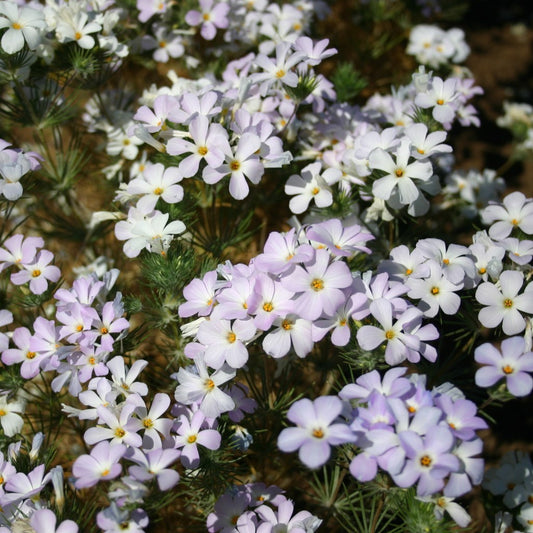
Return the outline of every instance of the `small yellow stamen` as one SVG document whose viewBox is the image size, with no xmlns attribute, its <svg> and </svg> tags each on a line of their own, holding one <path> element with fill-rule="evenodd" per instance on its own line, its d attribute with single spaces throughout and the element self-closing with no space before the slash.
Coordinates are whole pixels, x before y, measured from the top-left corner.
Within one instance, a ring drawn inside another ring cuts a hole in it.
<svg viewBox="0 0 533 533">
<path fill-rule="evenodd" d="M 312 191 L 311 190 L 312 195 L 317 195 L 320 191 L 321 190 L 317 187 L 314 187 Z"/>
<path fill-rule="evenodd" d="M 36 352 L 30 351 L 29 350 L 26 354 L 26 358 L 32 360 L 30 359 L 34 359 L 36 356 Z"/>
<path fill-rule="evenodd" d="M 41 271 L 38 269 L 34 269 L 32 273 L 32 277 L 39 277 L 41 275 Z"/>
<path fill-rule="evenodd" d="M 3 416 L 4 416 L 8 413 L 5 410 L 1 409 L 0 410 L 0 417 Z"/>
<path fill-rule="evenodd" d="M 503 305 L 505 308 L 509 308 L 513 307 L 513 300 L 509 298 L 508 298 L 504 300 Z"/>
<path fill-rule="evenodd" d="M 279 69 L 275 74 L 275 75 L 278 79 L 283 78 L 286 74 L 286 73 L 283 69 Z"/>
<path fill-rule="evenodd" d="M 191 435 L 187 438 L 187 442 L 191 444 L 195 442 L 196 442 L 197 438 L 197 436 L 195 435 Z"/>
<path fill-rule="evenodd" d="M 324 284 L 322 280 L 317 278 L 311 282 L 311 288 L 315 291 L 317 292 L 323 290 L 324 288 Z"/>
<path fill-rule="evenodd" d="M 443 260 L 443 264 L 448 265 L 450 262 L 448 258 L 444 258 Z"/>
<path fill-rule="evenodd" d="M 399 178 L 403 176 L 404 175 L 404 171 L 402 169 L 398 168 L 395 171 L 395 175 Z"/>
<path fill-rule="evenodd" d="M 413 273 L 413 270 L 409 268 L 407 268 L 405 272 L 406 275 L 409 275 Z"/>
<path fill-rule="evenodd" d="M 444 100 L 443 99 L 439 99 L 435 102 L 439 105 L 443 105 L 444 104 Z"/>
<path fill-rule="evenodd" d="M 208 148 L 205 146 L 200 146 L 197 151 L 199 155 L 204 156 L 208 153 Z"/>
<path fill-rule="evenodd" d="M 162 188 L 158 187 L 155 190 L 154 188 L 153 194 L 157 195 L 161 195 L 164 192 Z"/>
<path fill-rule="evenodd" d="M 240 169 L 241 165 L 239 161 L 235 160 L 232 160 L 229 166 L 232 171 L 237 171 Z"/>
<path fill-rule="evenodd" d="M 213 380 L 209 379 L 206 379 L 204 383 L 204 387 L 209 390 L 213 390 L 215 388 L 215 384 Z"/>
<path fill-rule="evenodd" d="M 271 312 L 273 310 L 273 306 L 271 302 L 265 302 L 263 305 L 263 310 L 266 312 Z"/>
<path fill-rule="evenodd" d="M 77 332 L 81 332 L 83 329 L 83 324 L 78 324 L 75 329 L 76 329 Z"/>
<path fill-rule="evenodd" d="M 312 433 L 313 437 L 320 439 L 324 437 L 324 433 L 322 429 L 320 428 L 315 428 Z"/>
<path fill-rule="evenodd" d="M 416 408 L 413 406 L 408 406 L 407 410 L 412 414 L 412 413 L 416 412 Z"/>
<path fill-rule="evenodd" d="M 425 455 L 420 458 L 420 462 L 421 466 L 428 467 L 430 467 L 432 463 L 432 461 L 430 457 L 426 455 Z"/>
<path fill-rule="evenodd" d="M 202 16 L 203 20 L 205 21 L 209 21 L 210 19 L 210 14 L 208 13 L 204 13 Z"/>
<path fill-rule="evenodd" d="M 105 470 L 101 472 L 101 476 L 104 477 L 108 475 L 109 475 L 110 471 L 110 469 L 105 469 Z"/>
<path fill-rule="evenodd" d="M 153 427 L 154 425 L 153 421 L 149 418 L 145 418 L 143 421 L 143 426 L 148 429 Z"/>
<path fill-rule="evenodd" d="M 114 431 L 115 436 L 120 438 L 124 437 L 126 433 L 125 430 L 119 427 L 120 428 L 116 428 L 115 433 Z"/>
<path fill-rule="evenodd" d="M 513 218 L 511 222 L 512 224 L 516 226 L 517 224 L 518 226 L 519 222 L 516 218 Z"/>
<path fill-rule="evenodd" d="M 482 267 L 478 269 L 479 274 L 485 274 L 487 270 L 486 269 L 485 267 Z"/>
<path fill-rule="evenodd" d="M 108 327 L 107 329 L 104 325 L 101 329 L 100 327 L 100 332 L 103 336 L 104 335 L 108 334 Z"/>
<path fill-rule="evenodd" d="M 418 150 L 417 148 L 417 152 L 422 155 L 425 154 L 425 150 L 421 149 L 420 147 Z"/>
<path fill-rule="evenodd" d="M 514 371 L 513 367 L 512 367 L 509 365 L 505 365 L 502 369 L 503 372 L 508 375 L 513 373 Z"/>
<path fill-rule="evenodd" d="M 74 36 L 76 40 L 80 40 L 82 37 L 82 33 L 78 32 L 76 32 Z"/>
<path fill-rule="evenodd" d="M 293 323 L 287 319 L 286 319 L 284 320 L 283 320 L 281 325 L 283 329 L 287 331 L 292 329 L 293 325 Z"/>
<path fill-rule="evenodd" d="M 159 47 L 161 48 L 165 48 L 167 45 L 168 44 L 164 41 L 160 41 L 159 43 Z"/>
<path fill-rule="evenodd" d="M 431 289 L 431 293 L 434 295 L 435 295 L 439 294 L 440 290 L 438 287 L 434 287 Z"/>
<path fill-rule="evenodd" d="M 88 363 L 92 366 L 94 366 L 96 362 L 96 360 L 94 356 L 92 356 L 88 358 Z"/>
<path fill-rule="evenodd" d="M 395 332 L 393 330 L 389 330 L 385 332 L 385 335 L 386 339 L 391 340 L 395 337 Z"/>
</svg>

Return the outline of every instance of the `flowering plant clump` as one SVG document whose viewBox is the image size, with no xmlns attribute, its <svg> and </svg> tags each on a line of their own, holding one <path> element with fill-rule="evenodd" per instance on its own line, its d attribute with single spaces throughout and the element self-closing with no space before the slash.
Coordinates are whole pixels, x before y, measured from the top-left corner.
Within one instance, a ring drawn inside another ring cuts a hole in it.
<svg viewBox="0 0 533 533">
<path fill-rule="evenodd" d="M 532 198 L 508 189 L 503 171 L 455 169 L 456 132 L 482 125 L 475 106 L 484 91 L 463 63 L 469 54 L 468 34 L 458 28 L 442 29 L 430 22 L 443 9 L 437 2 L 360 2 L 352 18 L 374 26 L 371 59 L 390 52 L 401 57 L 392 88 L 373 83 L 343 59 L 342 43 L 323 38 L 333 11 L 321 0 L 70 1 L 33 2 L 1 0 L 0 11 L 0 191 L 0 533 L 208 531 L 213 533 L 482 531 L 487 522 L 530 532 L 533 516 L 530 457 L 522 450 L 504 456 L 500 466 L 486 470 L 486 435 L 495 427 L 502 403 L 530 397 L 533 389 Z M 500 126 L 522 130 L 530 125 L 531 109 L 508 105 Z"/>
</svg>

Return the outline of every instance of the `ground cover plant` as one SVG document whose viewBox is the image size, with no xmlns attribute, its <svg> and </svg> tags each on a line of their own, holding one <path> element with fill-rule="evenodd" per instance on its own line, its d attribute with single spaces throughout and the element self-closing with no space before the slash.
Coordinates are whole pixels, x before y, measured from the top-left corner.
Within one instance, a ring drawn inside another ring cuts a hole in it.
<svg viewBox="0 0 533 533">
<path fill-rule="evenodd" d="M 503 404 L 531 397 L 533 365 L 533 200 L 506 180 L 509 169 L 533 151 L 533 108 L 526 102 L 502 102 L 499 126 L 512 132 L 517 148 L 501 168 L 456 169 L 455 141 L 462 133 L 483 127 L 477 108 L 485 93 L 464 63 L 470 52 L 467 35 L 457 24 L 467 6 L 455 2 L 366 0 L 349 5 L 349 27 L 362 38 L 349 44 L 364 60 L 352 62 L 345 42 L 333 43 L 328 28 L 343 22 L 334 12 L 342 2 L 242 0 L 80 0 L 36 2 L 0 0 L 0 356 L 0 532 L 70 533 L 81 532 L 377 532 L 532 531 L 533 523 L 532 463 L 526 448 L 489 458 L 485 442 L 504 416 Z"/>
</svg>

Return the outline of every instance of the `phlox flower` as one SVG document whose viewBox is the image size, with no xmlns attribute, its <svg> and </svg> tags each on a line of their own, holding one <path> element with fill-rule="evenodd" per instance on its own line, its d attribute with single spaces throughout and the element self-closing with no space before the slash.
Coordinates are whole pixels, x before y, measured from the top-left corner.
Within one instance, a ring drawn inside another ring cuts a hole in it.
<svg viewBox="0 0 533 533">
<path fill-rule="evenodd" d="M 142 45 L 143 49 L 148 50 L 156 49 L 153 55 L 153 59 L 158 62 L 167 63 L 170 58 L 177 58 L 183 56 L 185 49 L 183 45 L 183 38 L 179 33 L 173 30 L 169 30 L 165 25 L 154 24 L 153 26 L 154 38 L 150 35 L 144 35 L 142 39 Z"/>
<path fill-rule="evenodd" d="M 209 271 L 204 276 L 202 280 L 198 279 L 193 279 L 183 290 L 183 295 L 186 300 L 178 309 L 178 313 L 180 317 L 189 317 L 197 314 L 201 316 L 209 315 L 214 305 L 215 290 L 217 282 L 217 271 Z"/>
<path fill-rule="evenodd" d="M 199 465 L 200 457 L 197 446 L 200 445 L 212 450 L 219 449 L 221 441 L 221 436 L 219 432 L 214 429 L 204 428 L 206 417 L 202 411 L 198 410 L 192 416 L 191 420 L 185 415 L 181 415 L 178 422 L 175 439 L 175 446 L 181 449 L 181 454 L 180 458 L 182 463 L 186 468 L 193 469 Z"/>
<path fill-rule="evenodd" d="M 135 414 L 140 419 L 140 424 L 144 430 L 143 439 L 143 448 L 146 450 L 161 448 L 162 444 L 161 435 L 165 440 L 169 437 L 171 428 L 173 423 L 171 419 L 163 417 L 170 405 L 170 398 L 167 394 L 161 393 L 155 393 L 150 409 L 148 410 L 146 406 L 138 405 L 135 410 Z"/>
<path fill-rule="evenodd" d="M 30 331 L 24 327 L 20 327 L 15 329 L 12 335 L 12 339 L 17 348 L 12 348 L 4 350 L 2 354 L 2 362 L 7 365 L 22 363 L 20 370 L 21 376 L 26 379 L 30 379 L 36 376 L 39 372 L 41 363 L 46 359 L 47 355 L 43 353 L 38 354 L 30 349 L 30 340 L 32 336 Z"/>
<path fill-rule="evenodd" d="M 325 250 L 321 249 L 316 251 L 314 261 L 306 263 L 305 268 L 298 265 L 292 272 L 281 280 L 282 286 L 299 294 L 296 300 L 296 312 L 303 318 L 310 320 L 315 320 L 324 312 L 331 316 L 345 301 L 345 296 L 341 289 L 347 288 L 352 282 L 352 275 L 345 262 L 337 261 L 330 264 L 330 254 Z"/>
<path fill-rule="evenodd" d="M 159 489 L 163 491 L 169 490 L 178 483 L 180 475 L 174 470 L 167 467 L 175 462 L 180 457 L 180 451 L 175 449 L 165 449 L 157 448 L 146 452 L 136 448 L 128 452 L 127 459 L 136 463 L 136 465 L 129 467 L 128 471 L 131 476 L 139 481 L 147 481 L 156 477 Z"/>
<path fill-rule="evenodd" d="M 177 401 L 186 405 L 190 405 L 194 403 L 198 403 L 200 409 L 207 417 L 214 418 L 218 417 L 221 413 L 234 409 L 235 404 L 231 397 L 219 388 L 221 385 L 234 378 L 236 374 L 235 370 L 226 365 L 210 374 L 207 370 L 205 362 L 198 358 L 195 362 L 195 367 L 181 368 L 175 376 L 179 383 L 175 391 L 174 396 Z"/>
<path fill-rule="evenodd" d="M 96 445 L 91 451 L 89 455 L 81 455 L 75 461 L 72 468 L 72 473 L 76 479 L 74 484 L 77 489 L 92 487 L 102 480 L 108 480 L 113 479 L 120 475 L 122 467 L 119 461 L 125 454 L 127 449 L 124 444 L 116 443 L 111 443 L 104 440 Z"/>
<path fill-rule="evenodd" d="M 153 15 L 157 14 L 161 14 L 165 13 L 168 7 L 169 3 L 167 0 L 136 0 L 136 6 L 139 11 L 138 18 L 140 22 L 145 22 L 150 19 Z"/>
<path fill-rule="evenodd" d="M 417 496 L 426 496 L 436 493 L 444 487 L 444 478 L 452 472 L 459 470 L 460 463 L 457 457 L 451 453 L 454 442 L 454 438 L 452 434 L 446 427 L 433 427 L 424 437 L 410 430 L 399 433 L 400 442 L 405 451 L 407 458 L 405 465 L 401 472 L 392 476 L 396 484 L 403 488 L 411 487 L 417 482 Z"/>
<path fill-rule="evenodd" d="M 148 392 L 148 388 L 146 384 L 141 382 L 137 382 L 136 380 L 138 376 L 147 365 L 148 361 L 140 359 L 135 361 L 130 368 L 126 367 L 123 356 L 117 356 L 106 362 L 107 366 L 111 372 L 112 384 L 113 388 L 120 394 L 127 396 L 131 394 L 137 394 L 144 397 Z"/>
<path fill-rule="evenodd" d="M 35 533 L 78 533 L 79 529 L 77 524 L 71 520 L 65 520 L 58 524 L 57 523 L 57 518 L 54 512 L 49 509 L 37 509 L 32 515 L 30 519 L 30 523 Z"/>
<path fill-rule="evenodd" d="M 258 184 L 264 173 L 264 167 L 257 153 L 261 146 L 261 140 L 256 134 L 249 132 L 245 132 L 239 139 L 235 152 L 231 150 L 225 154 L 225 162 L 219 167 L 215 169 L 209 166 L 204 169 L 202 177 L 206 183 L 211 184 L 216 183 L 226 176 L 230 175 L 229 190 L 232 197 L 238 200 L 244 199 L 249 193 L 249 187 L 247 183 L 246 178 L 254 184 Z"/>
<path fill-rule="evenodd" d="M 201 24 L 200 33 L 205 40 L 212 40 L 216 35 L 217 29 L 222 29 L 227 28 L 229 23 L 227 17 L 230 10 L 230 6 L 224 2 L 212 0 L 199 0 L 201 12 L 196 10 L 188 11 L 185 17 L 185 21 L 191 26 L 197 26 Z"/>
<path fill-rule="evenodd" d="M 370 249 L 365 246 L 366 242 L 375 238 L 372 234 L 364 231 L 361 226 L 357 224 L 346 226 L 338 219 L 331 219 L 324 222 L 313 224 L 307 229 L 306 234 L 310 240 L 317 242 L 326 246 L 332 255 L 349 257 L 358 251 L 367 253 L 371 253 Z"/>
<path fill-rule="evenodd" d="M 388 370 L 382 378 L 378 371 L 374 370 L 357 378 L 356 382 L 344 386 L 340 392 L 339 397 L 344 400 L 357 400 L 366 401 L 370 394 L 375 390 L 387 397 L 400 398 L 409 396 L 413 389 L 413 384 L 407 379 L 403 377 L 407 370 L 404 366 Z"/>
<path fill-rule="evenodd" d="M 2 309 L 4 310 L 0 310 L 0 327 L 13 323 L 13 317 L 12 313 L 8 310 Z M 9 344 L 9 337 L 4 333 L 0 333 L 0 352 L 2 352 L 8 348 Z"/>
<path fill-rule="evenodd" d="M 476 361 L 484 366 L 477 370 L 475 377 L 476 385 L 483 387 L 489 387 L 505 377 L 507 387 L 510 393 L 519 397 L 528 395 L 533 388 L 533 379 L 529 373 L 533 371 L 533 352 L 526 350 L 524 337 L 516 336 L 504 340 L 501 345 L 501 351 L 489 343 L 485 343 L 475 349 L 474 356 Z"/>
<path fill-rule="evenodd" d="M 94 20 L 89 21 L 89 15 L 82 10 L 76 10 L 69 8 L 60 11 L 58 22 L 56 28 L 56 36 L 60 42 L 76 42 L 81 48 L 88 49 L 92 49 L 95 45 L 95 39 L 90 34 L 98 32 L 102 29 L 102 26 Z"/>
<path fill-rule="evenodd" d="M 18 6 L 15 2 L 9 1 L 2 1 L 0 4 L 0 28 L 8 28 L 2 37 L 0 44 L 3 50 L 8 54 L 13 54 L 21 50 L 26 43 L 31 50 L 35 50 L 40 42 L 42 33 L 46 26 L 43 13 L 33 8 L 24 6 Z"/>
<path fill-rule="evenodd" d="M 0 183 L 0 191 L 7 200 L 14 201 L 18 199 L 22 196 L 23 190 L 20 180 L 23 176 L 31 170 L 31 166 L 30 161 L 25 154 L 8 151 L 2 151 L 0 154 L 0 174 L 3 180 Z"/>
<path fill-rule="evenodd" d="M 230 388 L 230 394 L 235 404 L 235 408 L 227 414 L 232 422 L 238 423 L 242 421 L 246 414 L 249 414 L 254 412 L 257 406 L 257 402 L 248 396 L 249 389 L 243 384 L 238 384 Z"/>
<path fill-rule="evenodd" d="M 15 264 L 22 266 L 28 265 L 34 262 L 37 253 L 37 249 L 42 247 L 44 243 L 43 239 L 39 237 L 29 237 L 25 238 L 22 234 L 15 234 L 7 239 L 3 244 L 3 248 L 0 248 L 0 271 L 5 269 Z"/>
<path fill-rule="evenodd" d="M 301 36 L 296 39 L 293 45 L 295 51 L 302 52 L 305 56 L 305 61 L 308 65 L 315 66 L 321 63 L 325 59 L 337 53 L 336 48 L 327 48 L 330 39 L 325 39 L 315 42 L 309 37 L 305 36 Z"/>
<path fill-rule="evenodd" d="M 330 168 L 321 173 L 322 165 L 319 161 L 308 165 L 301 170 L 301 175 L 291 175 L 285 186 L 285 193 L 290 196 L 293 196 L 289 202 L 289 206 L 292 212 L 296 214 L 303 213 L 308 207 L 311 200 L 314 200 L 316 206 L 321 208 L 329 206 L 333 203 L 333 196 L 328 182 L 333 180 L 338 177 L 341 173 L 340 169 Z"/>
<path fill-rule="evenodd" d="M 312 350 L 314 343 L 312 336 L 312 322 L 295 314 L 291 313 L 282 317 L 276 317 L 273 323 L 274 330 L 269 332 L 263 339 L 262 346 L 265 352 L 276 359 L 284 356 L 290 351 L 291 345 L 297 356 L 303 358 Z"/>
<path fill-rule="evenodd" d="M 433 497 L 428 497 L 418 498 L 422 501 L 431 502 L 435 504 L 434 513 L 435 517 L 439 520 L 442 520 L 445 512 L 453 519 L 456 524 L 462 528 L 466 528 L 472 519 L 465 509 L 451 498 L 444 496 L 435 496 Z"/>
<path fill-rule="evenodd" d="M 501 322 L 504 334 L 511 335 L 519 333 L 525 329 L 526 322 L 521 312 L 533 314 L 533 300 L 531 296 L 533 289 L 533 284 L 528 284 L 522 294 L 518 294 L 524 282 L 524 274 L 519 271 L 506 270 L 501 273 L 497 284 L 486 282 L 479 284 L 475 294 L 476 300 L 484 306 L 479 312 L 478 319 L 486 328 L 496 328 Z"/>
<path fill-rule="evenodd" d="M 287 418 L 298 426 L 283 429 L 278 438 L 278 447 L 285 452 L 292 452 L 298 449 L 300 460 L 310 468 L 317 468 L 327 462 L 331 452 L 330 447 L 349 442 L 355 442 L 357 438 L 345 423 L 334 423 L 343 410 L 343 402 L 335 396 L 322 396 L 313 401 L 305 398 L 297 401 L 292 405 L 287 414 Z"/>
<path fill-rule="evenodd" d="M 45 464 L 40 464 L 27 474 L 19 472 L 10 477 L 4 485 L 5 493 L 2 498 L 3 504 L 7 504 L 27 499 L 40 493 L 51 479 L 50 473 L 45 474 Z"/>
<path fill-rule="evenodd" d="M 49 264 L 53 259 L 53 253 L 47 250 L 40 250 L 37 255 L 34 262 L 28 265 L 24 265 L 24 269 L 11 275 L 11 282 L 18 286 L 29 282 L 30 291 L 35 294 L 39 295 L 45 292 L 48 287 L 48 281 L 57 282 L 61 276 L 61 272 L 58 267 Z"/>
<path fill-rule="evenodd" d="M 177 184 L 182 180 L 182 176 L 177 167 L 173 167 L 165 168 L 161 163 L 155 164 L 148 164 L 142 174 L 129 182 L 127 186 L 127 193 L 134 195 L 142 195 L 136 206 L 142 211 L 147 213 L 153 211 L 160 197 L 165 202 L 169 204 L 180 202 L 183 198 L 183 187 Z"/>
<path fill-rule="evenodd" d="M 242 491 L 233 491 L 225 493 L 216 501 L 213 512 L 208 515 L 206 523 L 208 533 L 231 533 L 242 526 L 245 526 L 250 521 L 250 517 L 247 511 L 251 501 L 251 497 L 250 493 Z"/>
<path fill-rule="evenodd" d="M 312 338 L 314 342 L 318 342 L 325 336 L 328 331 L 332 330 L 331 337 L 331 342 L 336 346 L 346 346 L 350 340 L 351 332 L 349 323 L 354 307 L 353 301 L 349 296 L 349 288 L 344 291 L 347 297 L 347 301 L 337 309 L 333 316 L 319 319 L 313 322 L 312 327 Z"/>
<path fill-rule="evenodd" d="M 96 518 L 96 522 L 99 528 L 105 533 L 145 533 L 145 529 L 149 523 L 149 518 L 145 511 L 139 508 L 131 510 L 127 508 L 122 508 L 118 506 L 116 502 L 111 502 L 111 505 L 98 513 Z"/>
<path fill-rule="evenodd" d="M 235 320 L 232 324 L 230 321 L 222 319 L 212 319 L 202 323 L 199 328 L 197 336 L 199 342 L 205 345 L 204 361 L 209 366 L 216 369 L 221 368 L 225 363 L 232 368 L 242 368 L 246 363 L 248 359 L 248 351 L 244 343 L 250 340 L 256 332 L 256 328 L 252 320 Z"/>
<path fill-rule="evenodd" d="M 509 259 L 520 266 L 530 263 L 533 258 L 533 241 L 528 239 L 520 240 L 516 238 L 508 237 L 500 242 L 508 253 Z"/>
<path fill-rule="evenodd" d="M 372 191 L 375 197 L 385 200 L 389 200 L 395 189 L 397 189 L 399 201 L 401 205 L 411 205 L 420 197 L 420 192 L 413 180 L 424 182 L 430 179 L 433 173 L 433 168 L 431 163 L 427 162 L 416 161 L 408 163 L 411 152 L 411 144 L 409 140 L 403 140 L 397 149 L 395 161 L 389 153 L 380 148 L 373 150 L 369 156 L 369 164 L 370 168 L 384 171 L 385 175 L 377 179 L 372 186 Z"/>
<path fill-rule="evenodd" d="M 492 203 L 483 210 L 482 215 L 483 222 L 488 225 L 491 224 L 489 231 L 489 236 L 495 240 L 501 240 L 510 235 L 514 228 L 518 228 L 528 235 L 533 234 L 533 200 L 525 197 L 523 193 L 516 191 L 505 196 L 501 204 Z"/>
<path fill-rule="evenodd" d="M 19 413 L 24 413 L 25 409 L 25 403 L 22 401 L 8 401 L 7 395 L 2 395 L 0 398 L 0 424 L 6 437 L 12 437 L 18 433 L 19 433 L 23 426 L 24 422 Z"/>
<path fill-rule="evenodd" d="M 443 143 L 447 136 L 446 132 L 442 131 L 436 131 L 428 134 L 428 129 L 426 125 L 421 123 L 416 123 L 409 126 L 405 129 L 405 135 L 410 139 L 412 147 L 411 155 L 416 159 L 425 159 L 435 154 L 452 152 L 452 146 Z"/>
<path fill-rule="evenodd" d="M 312 516 L 310 512 L 306 511 L 300 511 L 293 516 L 294 510 L 294 504 L 290 499 L 286 499 L 278 504 L 276 512 L 269 505 L 263 505 L 256 508 L 255 511 L 262 520 L 256 529 L 257 533 L 271 533 L 281 531 L 296 533 L 313 532 L 316 528 L 308 528 L 304 526 L 304 521 Z"/>
<path fill-rule="evenodd" d="M 380 324 L 382 328 L 370 325 L 362 326 L 357 333 L 357 340 L 363 350 L 372 350 L 376 348 L 385 341 L 387 343 L 385 351 L 385 361 L 390 365 L 396 365 L 407 359 L 408 351 L 411 350 L 417 352 L 420 348 L 420 340 L 414 335 L 408 334 L 408 324 L 420 317 L 420 311 L 413 307 L 408 309 L 393 322 L 393 311 L 392 304 L 388 301 L 383 299 L 373 301 L 370 305 L 370 310 L 372 314 Z"/>
<path fill-rule="evenodd" d="M 434 119 L 442 124 L 448 129 L 456 114 L 454 103 L 458 96 L 457 89 L 457 80 L 454 78 L 450 78 L 444 81 L 438 77 L 433 77 L 431 81 L 431 86 L 424 92 L 419 92 L 415 98 L 415 104 L 423 109 L 432 108 L 432 115 Z"/>
</svg>

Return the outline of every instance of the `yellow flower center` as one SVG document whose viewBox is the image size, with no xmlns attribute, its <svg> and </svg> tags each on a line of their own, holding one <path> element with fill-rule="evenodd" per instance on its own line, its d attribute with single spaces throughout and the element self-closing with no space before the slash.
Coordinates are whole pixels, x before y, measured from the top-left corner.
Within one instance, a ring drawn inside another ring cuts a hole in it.
<svg viewBox="0 0 533 533">
<path fill-rule="evenodd" d="M 422 149 L 422 148 L 419 148 L 418 150 L 417 148 L 417 152 L 422 155 L 425 154 L 425 150 Z"/>
<path fill-rule="evenodd" d="M 485 267 L 481 267 L 480 269 L 479 267 L 479 271 L 478 269 L 479 274 L 484 274 L 486 273 L 486 269 Z"/>
<path fill-rule="evenodd" d="M 26 354 L 26 358 L 32 360 L 30 359 L 34 359 L 36 356 L 36 352 L 30 351 L 29 350 Z"/>
<path fill-rule="evenodd" d="M 108 475 L 109 475 L 110 471 L 110 469 L 105 469 L 105 470 L 101 472 L 101 476 L 104 477 Z"/>
<path fill-rule="evenodd" d="M 312 191 L 311 190 L 312 195 L 317 195 L 320 191 L 321 190 L 317 187 L 314 187 Z"/>
<path fill-rule="evenodd" d="M 160 41 L 159 43 L 159 47 L 161 48 L 165 48 L 167 45 L 166 41 Z"/>
<path fill-rule="evenodd" d="M 232 160 L 229 166 L 232 171 L 237 171 L 240 169 L 241 165 L 239 161 L 235 160 Z"/>
<path fill-rule="evenodd" d="M 432 287 L 431 292 L 431 293 L 435 295 L 439 294 L 440 290 L 438 287 Z"/>
<path fill-rule="evenodd" d="M 317 292 L 323 290 L 324 288 L 324 284 L 322 280 L 317 278 L 311 282 L 311 288 L 315 291 Z"/>
<path fill-rule="evenodd" d="M 516 218 L 513 218 L 511 222 L 512 224 L 516 226 L 517 224 L 518 226 L 519 222 Z"/>
<path fill-rule="evenodd" d="M 204 383 L 204 387 L 209 390 L 209 391 L 214 389 L 215 388 L 215 384 L 213 380 L 209 379 L 206 379 Z"/>
<path fill-rule="evenodd" d="M 7 414 L 5 410 L 1 409 L 0 410 L 0 417 L 3 416 L 5 416 Z"/>
<path fill-rule="evenodd" d="M 83 324 L 78 324 L 75 329 L 77 330 L 75 331 L 81 332 L 83 329 Z"/>
<path fill-rule="evenodd" d="M 126 433 L 125 430 L 119 427 L 120 428 L 116 428 L 114 435 L 119 438 L 120 438 L 124 437 Z"/>
<path fill-rule="evenodd" d="M 22 29 L 22 25 L 20 23 L 16 22 L 15 21 L 12 25 L 12 28 L 18 30 Z"/>
<path fill-rule="evenodd" d="M 283 329 L 287 331 L 292 329 L 293 325 L 293 324 L 290 320 L 286 319 L 284 320 L 283 320 L 281 325 Z"/>
<path fill-rule="evenodd" d="M 286 73 L 283 69 L 279 69 L 275 74 L 275 75 L 278 79 L 283 78 L 286 74 Z"/>
<path fill-rule="evenodd" d="M 413 273 L 413 270 L 409 268 L 407 268 L 405 272 L 406 275 L 409 275 Z"/>
<path fill-rule="evenodd" d="M 448 258 L 444 258 L 443 260 L 443 264 L 448 265 L 450 262 Z"/>
<path fill-rule="evenodd" d="M 108 327 L 107 329 L 104 325 L 101 329 L 100 327 L 100 332 L 103 336 L 104 335 L 108 334 Z"/>
<path fill-rule="evenodd" d="M 187 438 L 187 442 L 191 444 L 195 442 L 196 442 L 197 438 L 197 436 L 195 435 L 191 435 Z"/>
<path fill-rule="evenodd" d="M 503 305 L 505 308 L 509 308 L 513 307 L 513 300 L 509 298 L 508 298 L 504 300 Z"/>
<path fill-rule="evenodd" d="M 404 174 L 404 173 L 403 169 L 397 168 L 395 171 L 395 175 L 399 178 L 403 176 Z"/>
<path fill-rule="evenodd" d="M 202 16 L 203 20 L 205 21 L 209 21 L 210 19 L 210 14 L 208 13 L 204 13 Z"/>
<path fill-rule="evenodd" d="M 39 277 L 41 275 L 41 271 L 38 269 L 34 269 L 32 273 L 32 277 Z"/>
<path fill-rule="evenodd" d="M 229 332 L 227 336 L 227 339 L 229 343 L 233 343 L 235 342 L 237 338 L 235 333 L 231 332 Z"/>
<path fill-rule="evenodd" d="M 263 310 L 266 312 L 271 312 L 273 310 L 273 306 L 271 302 L 265 302 L 263 305 Z"/>
<path fill-rule="evenodd" d="M 159 187 L 158 186 L 155 190 L 154 188 L 153 194 L 157 195 L 161 195 L 163 193 L 163 189 Z"/>
<path fill-rule="evenodd" d="M 509 365 L 505 365 L 502 369 L 503 372 L 508 375 L 513 373 L 514 371 L 513 367 L 512 367 Z"/>
<path fill-rule="evenodd" d="M 95 357 L 91 356 L 90 358 L 89 356 L 88 363 L 93 366 L 94 366 L 96 362 L 96 361 Z"/>
<path fill-rule="evenodd" d="M 391 340 L 395 337 L 395 332 L 393 330 L 389 330 L 385 332 L 385 335 L 386 339 Z"/>
<path fill-rule="evenodd" d="M 320 439 L 324 437 L 324 432 L 321 428 L 317 428 L 312 431 L 313 438 L 314 437 Z"/>
<path fill-rule="evenodd" d="M 143 426 L 148 429 L 153 427 L 154 425 L 153 421 L 149 418 L 145 418 L 143 421 Z"/>
<path fill-rule="evenodd" d="M 420 458 L 420 462 L 421 466 L 426 467 L 430 467 L 432 463 L 432 461 L 430 457 L 426 455 L 425 455 Z"/>
<path fill-rule="evenodd" d="M 443 99 L 439 99 L 435 102 L 439 105 L 443 105 L 444 104 L 444 100 Z"/>
<path fill-rule="evenodd" d="M 206 146 L 202 146 L 198 148 L 197 153 L 202 156 L 205 156 L 208 152 L 208 148 Z"/>
</svg>

